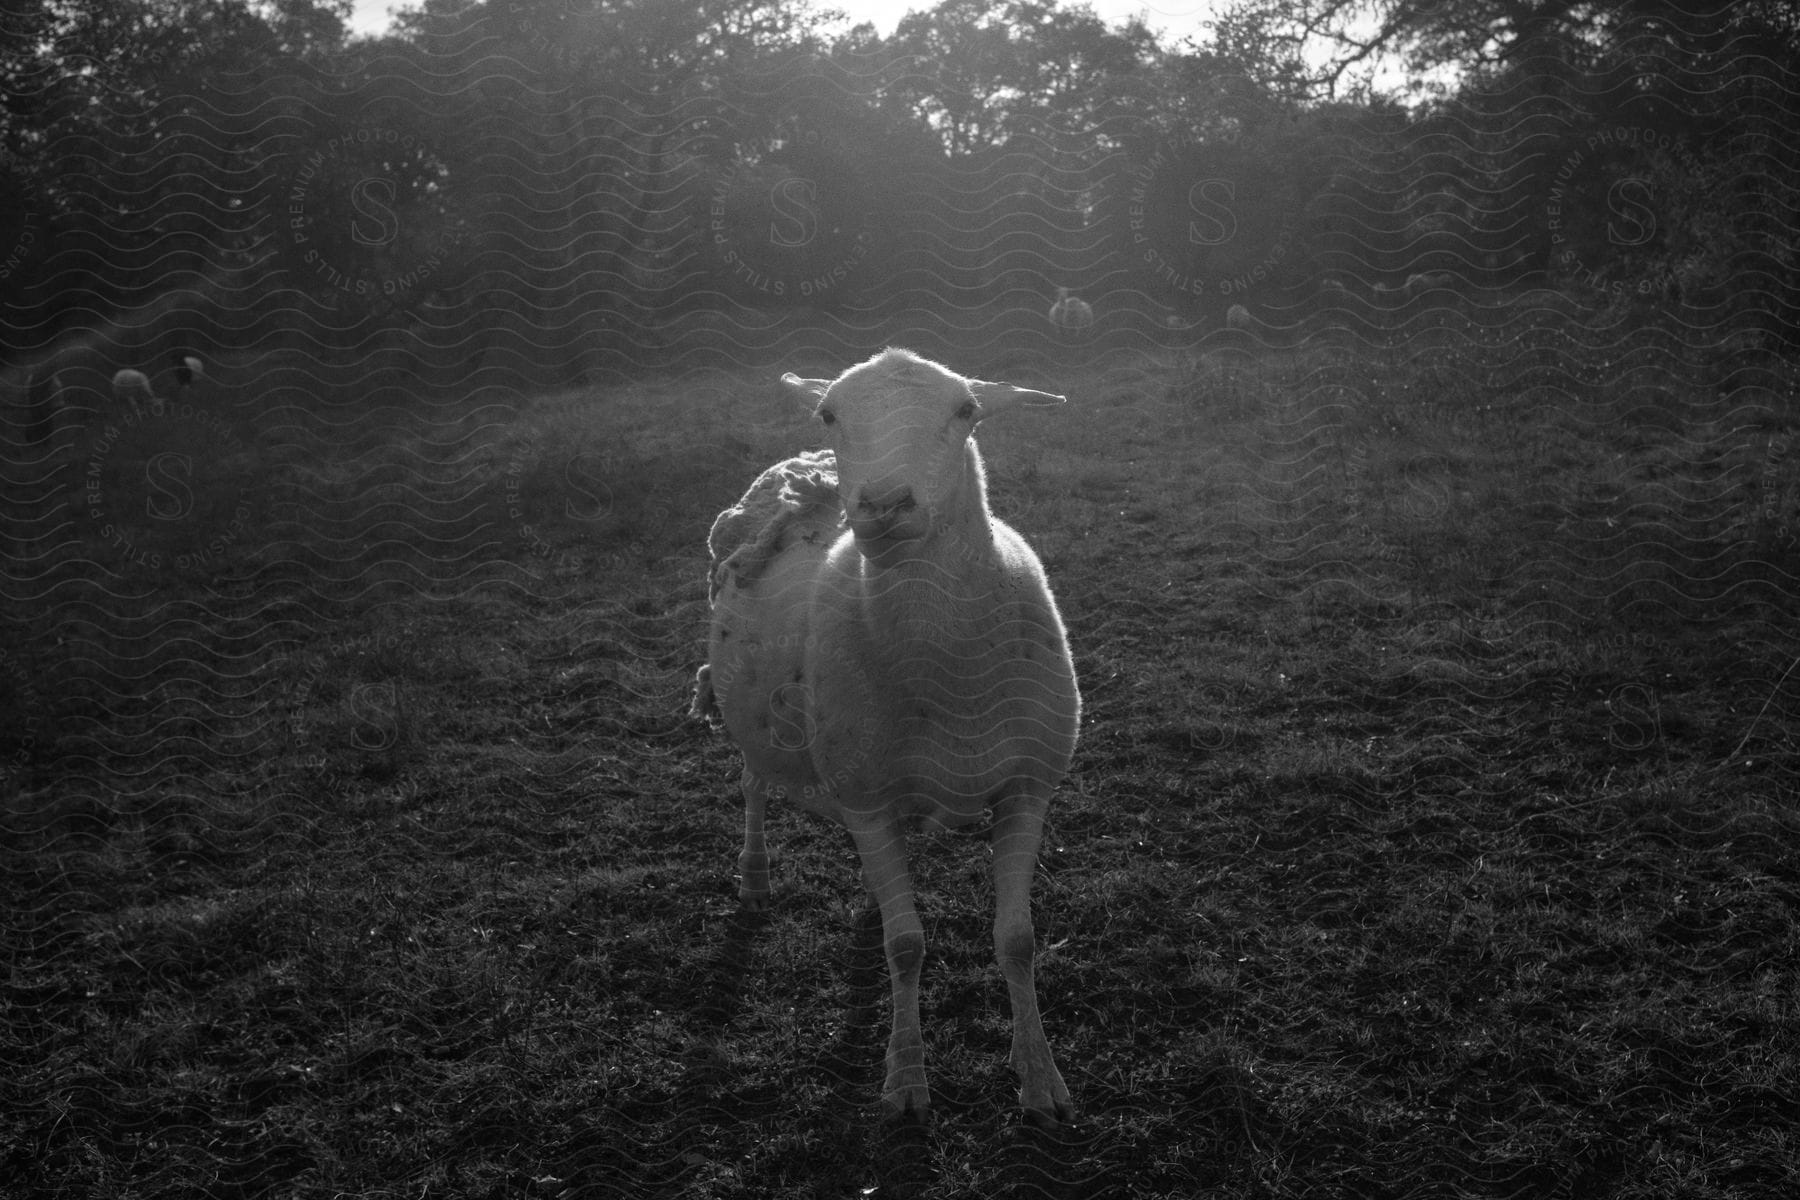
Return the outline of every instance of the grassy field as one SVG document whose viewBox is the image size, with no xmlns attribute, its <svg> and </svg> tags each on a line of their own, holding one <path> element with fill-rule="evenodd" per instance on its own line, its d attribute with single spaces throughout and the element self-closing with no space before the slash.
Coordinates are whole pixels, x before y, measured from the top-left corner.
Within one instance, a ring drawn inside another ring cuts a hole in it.
<svg viewBox="0 0 1800 1200">
<path fill-rule="evenodd" d="M 4 653 L 0 1193 L 20 1196 L 593 1197 L 1790 1196 L 1800 1189 L 1800 669 L 1800 415 L 1788 366 L 1750 351 L 1722 355 L 1671 330 L 1548 322 L 1413 331 L 1392 340 L 1218 337 L 1183 347 L 935 351 L 960 370 L 1069 393 L 1065 410 L 1013 414 L 981 430 L 995 508 L 1038 546 L 1067 617 L 1087 710 L 1077 761 L 1054 806 L 1038 884 L 1039 990 L 1050 1040 L 1083 1115 L 1054 1134 L 1023 1126 L 1013 1105 L 1005 989 L 992 962 L 984 847 L 969 835 L 916 835 L 912 852 L 929 947 L 922 1005 L 936 1114 L 929 1129 L 888 1127 L 873 1114 L 886 1026 L 885 965 L 846 837 L 796 812 L 773 813 L 774 906 L 761 921 L 736 914 L 736 752 L 684 712 L 704 638 L 706 528 L 759 470 L 813 436 L 772 382 L 782 369 L 829 375 L 850 361 L 788 337 L 778 357 L 539 396 L 496 388 L 381 405 L 230 385 L 170 416 L 59 432 L 37 500 L 15 502 Z"/>
</svg>

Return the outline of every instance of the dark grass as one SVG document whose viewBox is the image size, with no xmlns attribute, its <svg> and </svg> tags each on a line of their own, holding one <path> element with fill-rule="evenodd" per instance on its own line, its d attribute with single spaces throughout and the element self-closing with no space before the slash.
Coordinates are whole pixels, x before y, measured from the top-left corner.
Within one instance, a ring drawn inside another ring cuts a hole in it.
<svg viewBox="0 0 1800 1200">
<path fill-rule="evenodd" d="M 735 910 L 736 754 L 683 714 L 704 631 L 704 535 L 714 513 L 809 432 L 783 410 L 768 367 L 543 398 L 489 393 L 365 415 L 305 411 L 195 488 L 194 518 L 153 529 L 165 562 L 136 566 L 87 527 L 43 569 L 60 602 L 12 621 L 4 862 L 7 966 L 0 1044 L 0 1191 L 29 1196 L 841 1196 L 878 1186 L 880 1196 L 1786 1196 L 1795 1189 L 1800 884 L 1795 423 L 1778 364 L 1713 364 L 1692 352 L 1650 381 L 1606 338 L 1489 346 L 1451 330 L 1443 350 L 1219 347 L 1184 356 L 1114 355 L 1023 380 L 1067 389 L 1071 405 L 983 430 L 996 507 L 1040 547 L 1065 609 L 1088 710 L 1075 769 L 1056 800 L 1037 892 L 1040 1000 L 1081 1120 L 1054 1134 L 1023 1126 L 1013 1106 L 1005 990 L 992 961 L 984 848 L 967 834 L 915 835 L 913 858 L 929 946 L 923 1006 L 936 1116 L 930 1129 L 892 1128 L 873 1115 L 887 1020 L 885 966 L 846 838 L 797 812 L 776 813 L 773 912 L 755 920 Z M 191 558 L 241 496 L 252 517 L 211 563 Z M 146 435 L 112 452 L 139 467 L 157 452 Z"/>
</svg>

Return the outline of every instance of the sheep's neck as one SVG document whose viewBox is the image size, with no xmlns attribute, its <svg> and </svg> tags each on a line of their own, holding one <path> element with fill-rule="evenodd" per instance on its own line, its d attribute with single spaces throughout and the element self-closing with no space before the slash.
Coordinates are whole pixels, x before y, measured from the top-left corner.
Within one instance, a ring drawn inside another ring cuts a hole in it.
<svg viewBox="0 0 1800 1200">
<path fill-rule="evenodd" d="M 950 506 L 957 516 L 913 543 L 891 566 L 879 567 L 865 559 L 861 569 L 865 619 L 884 658 L 895 664 L 917 664 L 921 659 L 960 662 L 991 648 L 1006 576 L 998 561 L 991 522 L 982 495 L 969 488 L 962 498 L 973 501 Z"/>
</svg>

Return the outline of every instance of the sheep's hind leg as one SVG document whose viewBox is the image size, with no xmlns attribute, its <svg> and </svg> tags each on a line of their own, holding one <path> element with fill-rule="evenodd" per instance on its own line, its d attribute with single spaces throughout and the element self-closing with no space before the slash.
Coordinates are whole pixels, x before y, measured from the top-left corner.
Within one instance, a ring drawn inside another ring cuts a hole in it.
<svg viewBox="0 0 1800 1200">
<path fill-rule="evenodd" d="M 890 975 L 893 1012 L 882 1101 L 891 1116 L 925 1119 L 930 1107 L 919 1015 L 919 982 L 924 953 L 923 928 L 916 912 L 903 829 L 896 819 L 878 817 L 861 821 L 847 811 L 844 818 L 862 860 L 864 881 L 882 914 L 883 938 Z"/>
<path fill-rule="evenodd" d="M 1049 796 L 1032 791 L 1008 796 L 994 806 L 991 837 L 992 867 L 996 898 L 994 937 L 996 960 L 1008 986 L 1013 1019 L 1011 1063 L 1020 1081 L 1021 1106 L 1037 1120 L 1051 1125 L 1074 1116 L 1070 1093 L 1059 1073 L 1044 1034 L 1035 992 L 1034 973 L 1035 936 L 1030 899 Z"/>
<path fill-rule="evenodd" d="M 740 907 L 745 911 L 760 912 L 767 908 L 769 895 L 769 860 L 764 837 L 764 816 L 769 785 L 747 769 L 741 780 L 745 817 L 744 844 L 738 858 Z"/>
</svg>

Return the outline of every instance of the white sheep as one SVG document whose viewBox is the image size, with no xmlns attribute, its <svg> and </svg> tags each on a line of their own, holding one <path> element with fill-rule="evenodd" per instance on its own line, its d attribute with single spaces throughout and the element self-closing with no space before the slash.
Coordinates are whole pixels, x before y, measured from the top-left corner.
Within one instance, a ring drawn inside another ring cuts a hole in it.
<svg viewBox="0 0 1800 1200">
<path fill-rule="evenodd" d="M 1058 287 L 1057 297 L 1048 314 L 1051 324 L 1065 336 L 1073 338 L 1083 335 L 1093 326 L 1095 317 L 1091 305 L 1077 296 L 1068 287 Z"/>
<path fill-rule="evenodd" d="M 200 358 L 177 348 L 171 355 L 172 365 L 178 396 L 186 396 L 194 383 L 205 378 L 204 364 Z"/>
<path fill-rule="evenodd" d="M 112 378 L 112 389 L 115 402 L 121 407 L 129 403 L 134 411 L 141 416 L 144 403 L 157 415 L 162 415 L 162 400 L 155 395 L 148 376 L 141 371 L 127 368 L 117 371 Z"/>
<path fill-rule="evenodd" d="M 710 533 L 712 618 L 707 664 L 698 670 L 694 713 L 722 722 L 744 755 L 745 830 L 739 897 L 749 911 L 765 907 L 770 887 L 763 824 L 766 800 L 778 796 L 846 827 L 862 858 L 864 881 L 880 907 L 894 1006 L 882 1101 L 892 1113 L 923 1116 L 930 1105 L 917 1009 L 924 941 L 909 874 L 903 821 L 919 815 L 945 827 L 968 825 L 991 811 L 995 957 L 1008 986 L 1013 1018 L 1011 1057 L 1025 1110 L 1048 1124 L 1072 1115 L 1072 1103 L 1044 1036 L 1034 988 L 1030 892 L 1048 801 L 1074 753 L 1080 702 L 1065 631 L 1038 558 L 1021 536 L 988 511 L 983 463 L 971 433 L 976 424 L 1015 405 L 1061 405 L 1063 397 L 1007 384 L 968 379 L 903 349 L 891 348 L 829 380 L 784 375 L 783 383 L 822 419 L 830 449 L 787 460 L 763 472 L 736 506 L 720 514 Z"/>
</svg>

